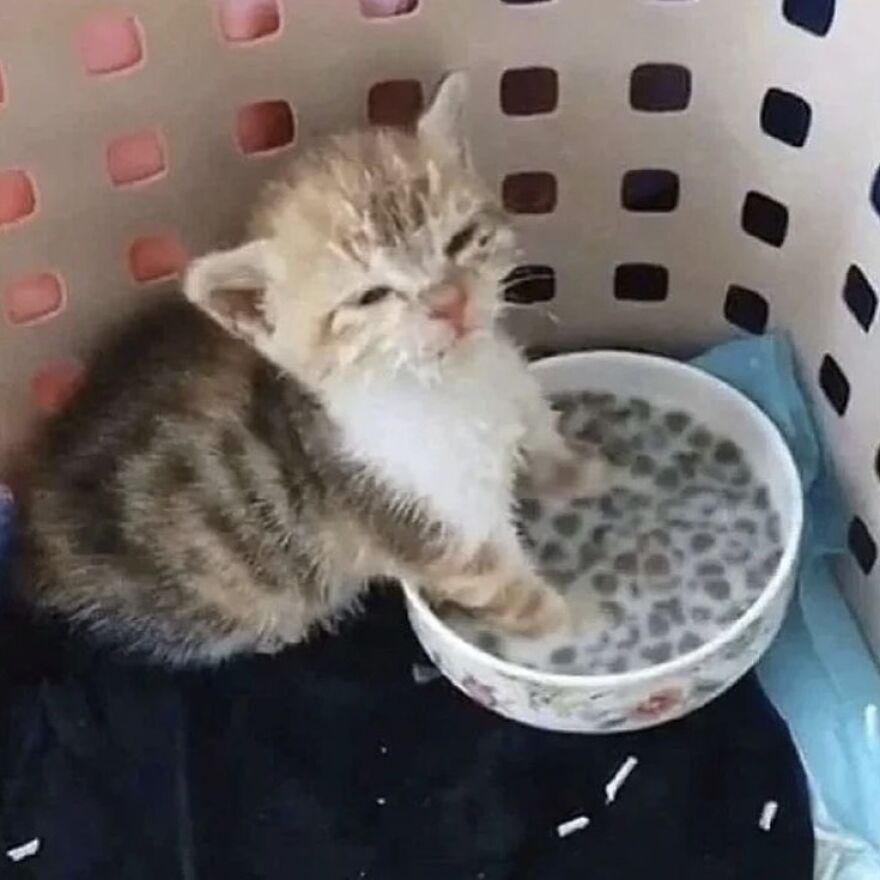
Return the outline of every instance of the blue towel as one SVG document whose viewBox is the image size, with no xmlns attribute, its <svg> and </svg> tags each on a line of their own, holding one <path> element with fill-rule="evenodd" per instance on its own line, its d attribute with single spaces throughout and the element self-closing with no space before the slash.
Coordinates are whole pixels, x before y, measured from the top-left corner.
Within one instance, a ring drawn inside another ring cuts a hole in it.
<svg viewBox="0 0 880 880">
<path fill-rule="evenodd" d="M 807 500 L 802 562 L 796 599 L 779 636 L 758 670 L 764 688 L 789 724 L 828 818 L 877 849 L 863 858 L 874 861 L 875 869 L 847 874 L 852 877 L 880 877 L 880 742 L 873 741 L 866 723 L 867 706 L 880 706 L 880 676 L 830 572 L 832 558 L 845 550 L 846 518 L 828 461 L 806 401 L 799 386 L 791 349 L 784 337 L 767 336 L 717 346 L 693 363 L 736 387 L 763 409 L 784 434 L 797 462 Z"/>
</svg>

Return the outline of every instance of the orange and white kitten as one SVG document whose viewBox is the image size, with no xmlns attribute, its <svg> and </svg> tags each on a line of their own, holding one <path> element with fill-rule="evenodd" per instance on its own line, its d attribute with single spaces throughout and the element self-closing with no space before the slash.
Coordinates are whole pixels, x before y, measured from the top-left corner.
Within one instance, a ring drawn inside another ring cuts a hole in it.
<svg viewBox="0 0 880 880">
<path fill-rule="evenodd" d="M 132 328 L 99 356 L 83 392 L 51 431 L 24 516 L 24 544 L 36 603 L 86 626 L 97 635 L 171 661 L 214 660 L 241 650 L 271 651 L 299 640 L 353 603 L 369 577 L 390 576 L 420 583 L 433 601 L 455 603 L 513 632 L 541 633 L 567 623 L 566 603 L 534 570 L 518 539 L 514 521 L 515 483 L 524 474 L 540 489 L 582 494 L 596 490 L 596 464 L 568 447 L 524 359 L 499 326 L 502 282 L 514 265 L 514 234 L 472 165 L 463 135 L 464 75 L 450 75 L 413 131 L 371 128 L 329 138 L 295 158 L 286 176 L 270 186 L 257 207 L 246 243 L 196 259 L 186 275 L 184 293 L 197 310 L 182 302 L 159 310 Z"/>
</svg>

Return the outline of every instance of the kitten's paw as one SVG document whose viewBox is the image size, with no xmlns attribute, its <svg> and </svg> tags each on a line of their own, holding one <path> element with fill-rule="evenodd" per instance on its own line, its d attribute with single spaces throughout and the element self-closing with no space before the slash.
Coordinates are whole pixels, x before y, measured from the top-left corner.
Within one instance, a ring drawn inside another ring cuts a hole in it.
<svg viewBox="0 0 880 880">
<path fill-rule="evenodd" d="M 566 494 L 572 498 L 596 498 L 608 490 L 610 482 L 609 475 L 609 464 L 597 454 L 594 448 L 584 446 L 579 450 L 575 450 L 571 463 L 575 470 L 574 477 Z"/>
<path fill-rule="evenodd" d="M 538 578 L 531 578 L 510 585 L 502 602 L 486 613 L 494 625 L 511 634 L 530 637 L 537 637 L 553 634 L 571 634 L 574 630 L 574 623 L 570 609 L 564 597 L 553 588 Z"/>
<path fill-rule="evenodd" d="M 526 481 L 526 490 L 540 497 L 548 497 L 566 500 L 597 497 L 607 490 L 609 483 L 607 462 L 599 456 L 593 446 L 581 443 L 569 443 L 567 455 L 555 457 L 538 457 L 534 460 Z"/>
</svg>

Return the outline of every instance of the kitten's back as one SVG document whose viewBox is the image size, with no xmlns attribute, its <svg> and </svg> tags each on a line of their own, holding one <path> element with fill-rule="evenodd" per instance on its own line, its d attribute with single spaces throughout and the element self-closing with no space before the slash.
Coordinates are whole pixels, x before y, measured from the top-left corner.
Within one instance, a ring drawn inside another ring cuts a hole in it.
<svg viewBox="0 0 880 880">
<path fill-rule="evenodd" d="M 324 585 L 316 542 L 322 488 L 314 463 L 303 449 L 302 438 L 311 436 L 322 415 L 312 399 L 289 380 L 281 380 L 272 367 L 185 302 L 163 303 L 137 319 L 94 357 L 86 384 L 65 412 L 47 426 L 23 509 L 22 579 L 26 592 L 40 605 L 84 623 L 98 634 L 170 659 L 255 647 L 265 617 L 277 616 L 281 595 L 295 627 L 308 619 L 308 602 L 317 601 Z"/>
</svg>

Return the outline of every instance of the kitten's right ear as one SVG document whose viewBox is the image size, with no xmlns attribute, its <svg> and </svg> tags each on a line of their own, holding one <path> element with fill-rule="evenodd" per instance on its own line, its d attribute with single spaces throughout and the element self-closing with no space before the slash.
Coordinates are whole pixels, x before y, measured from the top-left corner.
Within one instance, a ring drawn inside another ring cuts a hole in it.
<svg viewBox="0 0 880 880">
<path fill-rule="evenodd" d="M 192 262 L 186 272 L 183 288 L 187 298 L 230 332 L 258 346 L 272 335 L 275 327 L 274 302 L 274 290 L 285 281 L 285 265 L 269 240 L 257 240 L 231 250 L 212 252 Z"/>
<path fill-rule="evenodd" d="M 465 109 L 468 92 L 468 75 L 463 71 L 450 72 L 442 79 L 430 104 L 419 120 L 417 129 L 419 136 L 437 150 L 464 164 L 468 163 L 469 159 L 465 131 Z"/>
</svg>

